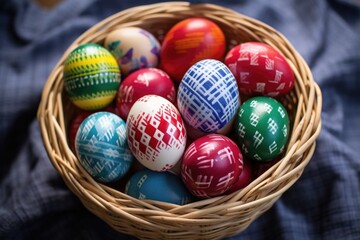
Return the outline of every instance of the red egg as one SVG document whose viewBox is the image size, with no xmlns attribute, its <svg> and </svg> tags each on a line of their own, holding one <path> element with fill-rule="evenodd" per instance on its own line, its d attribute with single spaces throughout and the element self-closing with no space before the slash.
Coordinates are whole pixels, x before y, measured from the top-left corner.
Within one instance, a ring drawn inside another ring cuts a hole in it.
<svg viewBox="0 0 360 240">
<path fill-rule="evenodd" d="M 160 52 L 161 67 L 168 73 L 173 80 L 180 81 L 185 73 L 192 65 L 201 60 L 206 59 L 211 59 L 222 60 L 225 53 L 225 48 L 226 44 L 225 40 L 225 36 L 219 26 L 212 21 L 204 18 L 189 18 L 179 22 L 168 31 L 164 38 Z"/>
<path fill-rule="evenodd" d="M 69 127 L 69 145 L 72 150 L 75 151 L 75 137 L 80 125 L 84 120 L 87 117 L 94 113 L 93 111 L 82 111 L 78 113 L 71 119 L 71 121 Z"/>
<path fill-rule="evenodd" d="M 97 111 L 81 111 L 77 113 L 76 113 L 71 120 L 69 126 L 69 134 L 68 132 L 69 145 L 72 150 L 75 151 L 75 137 L 78 129 L 80 125 L 84 120 L 84 119 Z M 112 106 L 111 105 L 106 107 L 102 110 L 97 110 L 100 111 L 105 111 L 113 113 L 117 115 L 119 114 L 117 113 L 116 109 Z"/>
<path fill-rule="evenodd" d="M 281 96 L 291 91 L 294 85 L 295 79 L 294 74 L 289 64 L 283 55 L 273 47 L 264 43 L 256 42 L 245 42 L 231 49 L 227 54 L 225 58 L 225 63 L 234 75 L 237 81 L 240 92 L 246 95 L 252 96 L 257 95 L 263 95 L 273 97 Z"/>
<path fill-rule="evenodd" d="M 217 134 L 209 134 L 196 140 L 190 144 L 184 154 L 182 165 L 181 174 L 183 180 L 188 189 L 196 196 L 202 198 L 208 198 L 218 196 L 226 192 L 234 183 L 239 177 L 243 168 L 243 157 L 237 145 L 230 139 L 223 135 Z"/>
<path fill-rule="evenodd" d="M 229 194 L 241 189 L 245 187 L 249 184 L 250 184 L 253 178 L 252 175 L 252 166 L 250 162 L 251 161 L 245 160 L 243 162 L 243 169 L 239 177 L 226 193 Z"/>
<path fill-rule="evenodd" d="M 144 68 L 136 71 L 127 76 L 121 84 L 119 88 L 116 104 L 120 117 L 126 119 L 129 112 L 134 103 L 140 98 L 146 95 L 156 95 L 161 96 L 173 103 L 175 102 L 175 88 L 173 83 L 171 79 L 168 74 L 161 70 L 156 68 Z"/>
</svg>

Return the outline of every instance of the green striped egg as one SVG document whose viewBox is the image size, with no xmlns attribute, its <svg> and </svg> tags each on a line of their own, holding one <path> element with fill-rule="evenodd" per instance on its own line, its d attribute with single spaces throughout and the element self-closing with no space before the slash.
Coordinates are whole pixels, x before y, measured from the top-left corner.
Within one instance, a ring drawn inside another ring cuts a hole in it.
<svg viewBox="0 0 360 240">
<path fill-rule="evenodd" d="M 85 110 L 98 110 L 110 104 L 115 99 L 120 82 L 120 71 L 116 60 L 108 50 L 99 44 L 87 43 L 77 46 L 67 57 L 64 66 L 64 74 L 63 76 L 65 89 L 72 103 L 78 107 Z"/>
</svg>

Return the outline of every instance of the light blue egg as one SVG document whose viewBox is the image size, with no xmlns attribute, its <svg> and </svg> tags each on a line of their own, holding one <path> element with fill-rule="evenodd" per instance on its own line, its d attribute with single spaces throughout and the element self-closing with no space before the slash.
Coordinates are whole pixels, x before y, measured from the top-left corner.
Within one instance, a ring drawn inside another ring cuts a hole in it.
<svg viewBox="0 0 360 240">
<path fill-rule="evenodd" d="M 126 186 L 125 193 L 135 198 L 140 199 L 148 199 L 171 203 L 182 205 L 190 202 L 193 200 L 193 196 L 191 194 L 187 189 L 180 178 L 176 175 L 170 172 L 158 172 L 147 169 L 145 169 L 135 173 L 129 180 Z"/>
<path fill-rule="evenodd" d="M 103 182 L 111 182 L 119 179 L 125 175 L 129 170 L 133 160 L 133 156 L 128 147 L 126 136 L 126 123 L 118 116 L 109 112 L 97 112 L 87 117 L 81 124 L 77 132 L 75 140 L 75 149 L 80 162 L 89 174 L 97 180 Z"/>
<path fill-rule="evenodd" d="M 179 110 L 185 120 L 190 126 L 203 132 L 214 132 L 226 126 L 234 117 L 240 105 L 240 98 L 236 79 L 226 65 L 217 60 L 211 59 L 207 59 L 195 63 L 185 74 L 179 86 L 177 102 Z"/>
</svg>

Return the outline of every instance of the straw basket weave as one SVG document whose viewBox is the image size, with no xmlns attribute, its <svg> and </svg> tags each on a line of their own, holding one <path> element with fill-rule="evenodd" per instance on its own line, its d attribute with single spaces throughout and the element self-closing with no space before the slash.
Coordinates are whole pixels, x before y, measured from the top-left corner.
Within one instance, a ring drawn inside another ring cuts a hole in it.
<svg viewBox="0 0 360 240">
<path fill-rule="evenodd" d="M 87 209 L 118 231 L 132 235 L 142 239 L 218 239 L 236 234 L 242 231 L 260 215 L 271 207 L 278 198 L 290 187 L 296 182 L 311 159 L 315 148 L 315 141 L 320 132 L 321 126 L 321 114 L 322 98 L 320 89 L 314 81 L 308 66 L 303 59 L 286 38 L 274 29 L 261 22 L 242 15 L 224 7 L 208 4 L 192 4 L 185 2 L 169 2 L 140 6 L 122 11 L 102 21 L 88 30 L 72 43 L 52 71 L 45 85 L 38 114 L 44 144 L 52 163 L 69 188 L 82 202 Z M 132 26 L 139 26 L 151 32 L 157 37 L 161 39 L 170 27 L 182 19 L 195 16 L 208 18 L 216 22 L 224 31 L 227 41 L 228 50 L 233 46 L 246 41 L 255 41 L 264 42 L 278 49 L 286 58 L 290 64 L 296 76 L 296 82 L 294 90 L 281 100 L 288 110 L 291 121 L 291 136 L 282 159 L 245 188 L 229 195 L 194 202 L 182 206 L 168 203 L 148 200 L 137 200 L 112 187 L 94 181 L 81 166 L 77 158 L 70 148 L 67 141 L 67 123 L 74 113 L 74 108 L 63 92 L 63 67 L 66 56 L 79 44 L 92 42 L 102 44 L 107 34 L 116 28 Z"/>
</svg>

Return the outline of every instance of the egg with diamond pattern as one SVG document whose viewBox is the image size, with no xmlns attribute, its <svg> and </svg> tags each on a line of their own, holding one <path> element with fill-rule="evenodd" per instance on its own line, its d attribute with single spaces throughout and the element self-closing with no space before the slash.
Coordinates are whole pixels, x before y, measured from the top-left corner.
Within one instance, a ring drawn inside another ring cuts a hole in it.
<svg viewBox="0 0 360 240">
<path fill-rule="evenodd" d="M 127 136 L 129 147 L 137 160 L 148 169 L 155 171 L 165 171 L 173 168 L 180 159 L 185 149 L 187 134 L 182 118 L 176 107 L 168 100 L 163 97 L 156 95 L 145 95 L 137 100 L 130 109 L 127 120 Z"/>
</svg>

